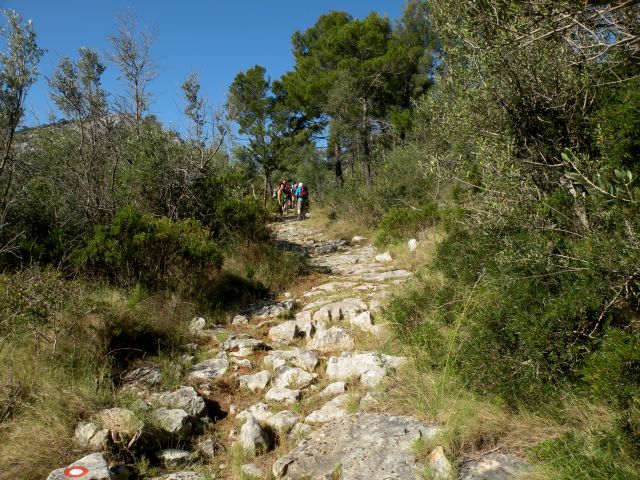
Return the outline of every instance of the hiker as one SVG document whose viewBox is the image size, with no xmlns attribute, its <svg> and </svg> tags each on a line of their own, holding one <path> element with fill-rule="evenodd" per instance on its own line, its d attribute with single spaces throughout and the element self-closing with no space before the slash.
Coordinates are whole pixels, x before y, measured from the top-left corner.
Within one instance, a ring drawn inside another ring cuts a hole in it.
<svg viewBox="0 0 640 480">
<path fill-rule="evenodd" d="M 298 186 L 296 190 L 295 194 L 297 198 L 297 210 L 298 218 L 301 220 L 305 219 L 308 205 L 308 199 L 309 195 L 308 188 L 301 182 Z"/>
<path fill-rule="evenodd" d="M 289 185 L 284 177 L 278 186 L 277 195 L 277 199 L 280 213 L 286 214 L 288 197 L 290 196 L 290 189 Z"/>
</svg>

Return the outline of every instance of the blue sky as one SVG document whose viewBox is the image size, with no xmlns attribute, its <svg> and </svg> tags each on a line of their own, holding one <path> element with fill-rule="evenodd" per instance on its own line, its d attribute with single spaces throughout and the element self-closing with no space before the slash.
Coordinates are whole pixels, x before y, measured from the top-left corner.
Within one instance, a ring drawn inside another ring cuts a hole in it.
<svg viewBox="0 0 640 480">
<path fill-rule="evenodd" d="M 344 10 L 356 17 L 363 17 L 374 10 L 393 19 L 401 16 L 403 0 L 244 0 L 226 1 L 184 0 L 179 2 L 156 0 L 0 0 L 0 7 L 15 9 L 26 19 L 31 18 L 38 34 L 39 44 L 48 50 L 39 67 L 43 75 L 49 75 L 61 57 L 68 56 L 75 59 L 79 47 L 86 46 L 104 52 L 108 47 L 106 36 L 115 31 L 117 14 L 131 8 L 137 14 L 140 24 L 157 26 L 159 34 L 153 49 L 153 55 L 159 66 L 159 77 L 153 83 L 154 102 L 150 110 L 164 123 L 182 130 L 184 125 L 182 112 L 183 106 L 179 87 L 189 71 L 196 71 L 200 76 L 204 91 L 213 105 L 222 105 L 229 85 L 237 73 L 258 64 L 265 66 L 272 78 L 276 78 L 293 66 L 290 42 L 291 35 L 297 30 L 303 30 L 314 24 L 318 16 L 331 10 Z M 27 125 L 46 123 L 53 108 L 45 79 L 42 75 L 30 92 L 27 102 Z M 113 92 L 120 89 L 115 68 L 110 65 L 103 82 L 106 89 Z"/>
</svg>

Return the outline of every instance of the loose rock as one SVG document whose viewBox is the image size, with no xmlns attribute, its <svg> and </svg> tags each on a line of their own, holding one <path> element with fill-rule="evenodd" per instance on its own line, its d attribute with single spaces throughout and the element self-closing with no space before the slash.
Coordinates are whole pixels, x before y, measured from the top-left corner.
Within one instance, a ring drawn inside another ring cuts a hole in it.
<svg viewBox="0 0 640 480">
<path fill-rule="evenodd" d="M 498 453 L 486 455 L 479 460 L 464 462 L 459 468 L 458 480 L 514 480 L 521 477 L 524 472 L 530 467 L 525 461 L 515 456 Z"/>
<path fill-rule="evenodd" d="M 152 401 L 165 408 L 173 408 L 182 409 L 190 415 L 198 417 L 205 415 L 206 411 L 206 406 L 203 398 L 197 393 L 193 387 L 189 386 L 183 386 L 174 392 L 158 394 L 152 397 Z"/>
<path fill-rule="evenodd" d="M 315 381 L 318 375 L 316 374 L 312 374 L 300 368 L 294 367 L 282 366 L 275 371 L 272 383 L 274 387 L 281 388 L 288 388 L 292 387 L 298 389 L 302 389 L 308 386 Z"/>
<path fill-rule="evenodd" d="M 263 359 L 263 363 L 269 368 L 276 370 L 279 368 L 288 364 L 305 370 L 309 372 L 313 372 L 319 362 L 318 355 L 314 352 L 309 350 L 295 349 L 294 350 L 282 351 L 272 351 Z"/>
<path fill-rule="evenodd" d="M 275 342 L 285 343 L 289 343 L 293 341 L 299 334 L 299 329 L 297 324 L 295 320 L 289 320 L 275 326 L 270 329 L 268 335 L 269 339 Z"/>
<path fill-rule="evenodd" d="M 172 409 L 160 408 L 152 412 L 151 415 L 154 425 L 159 428 L 162 432 L 171 436 L 180 437 L 187 437 L 192 431 L 192 423 L 189 414 L 181 409 Z"/>
<path fill-rule="evenodd" d="M 269 426 L 275 431 L 282 435 L 290 432 L 299 421 L 298 415 L 293 412 L 289 410 L 278 412 L 278 413 L 267 419 L 265 423 Z"/>
<path fill-rule="evenodd" d="M 102 453 L 95 453 L 86 456 L 78 460 L 67 467 L 55 470 L 49 474 L 47 480 L 67 480 L 72 477 L 82 477 L 83 480 L 111 480 L 111 473 L 107 465 L 106 459 Z"/>
<path fill-rule="evenodd" d="M 232 325 L 245 325 L 249 323 L 249 322 L 248 318 L 244 315 L 236 315 L 232 320 Z"/>
<path fill-rule="evenodd" d="M 269 401 L 280 402 L 284 402 L 287 404 L 292 404 L 297 402 L 301 397 L 301 392 L 298 390 L 293 390 L 285 388 L 271 388 L 267 393 L 264 398 Z"/>
<path fill-rule="evenodd" d="M 239 441 L 243 448 L 255 454 L 267 452 L 271 443 L 267 433 L 260 425 L 253 415 L 248 415 L 246 420 L 241 429 Z"/>
<path fill-rule="evenodd" d="M 305 422 L 312 424 L 321 424 L 343 417 L 347 415 L 347 405 L 352 399 L 351 395 L 343 394 L 331 400 L 318 410 L 311 413 L 305 418 Z"/>
<path fill-rule="evenodd" d="M 334 382 L 326 386 L 318 395 L 324 398 L 335 397 L 333 396 L 344 394 L 347 390 L 346 383 L 342 381 L 338 382 Z"/>
<path fill-rule="evenodd" d="M 251 463 L 253 464 L 246 464 L 241 466 L 241 471 L 244 476 L 248 476 L 253 480 L 261 480 L 266 479 L 266 475 L 264 471 L 257 466 L 258 465 Z"/>
<path fill-rule="evenodd" d="M 245 375 L 239 377 L 240 385 L 253 391 L 261 391 L 265 389 L 269 382 L 271 378 L 270 372 L 265 370 L 252 375 Z"/>
<path fill-rule="evenodd" d="M 227 359 L 223 358 L 213 358 L 194 365 L 190 370 L 189 379 L 194 380 L 199 380 L 208 381 L 215 380 L 223 376 L 227 371 L 229 367 L 229 363 Z"/>
<path fill-rule="evenodd" d="M 250 415 L 254 416 L 257 420 L 263 422 L 270 418 L 273 414 L 269 409 L 268 405 L 264 403 L 259 403 L 254 405 L 253 405 L 246 410 L 242 411 L 236 415 L 236 418 L 241 420 L 246 418 Z"/>
<path fill-rule="evenodd" d="M 329 330 L 318 332 L 315 338 L 311 339 L 307 344 L 307 348 L 311 350 L 316 350 L 322 352 L 329 352 L 351 350 L 355 349 L 355 340 L 343 329 L 339 327 L 331 327 Z"/>
<path fill-rule="evenodd" d="M 387 373 L 407 362 L 405 358 L 375 353 L 354 354 L 348 353 L 344 353 L 339 357 L 331 357 L 327 364 L 326 374 L 329 379 L 342 380 L 348 380 L 354 377 L 358 378 L 361 383 L 369 388 L 377 385 Z"/>
<path fill-rule="evenodd" d="M 451 480 L 453 477 L 453 470 L 452 466 L 446 457 L 442 446 L 437 446 L 434 450 L 430 452 L 428 460 L 428 465 L 432 475 L 433 480 Z"/>
<path fill-rule="evenodd" d="M 162 465 L 168 468 L 173 468 L 184 465 L 189 462 L 195 459 L 195 454 L 189 451 L 177 449 L 166 449 L 156 452 L 156 456 Z"/>
</svg>

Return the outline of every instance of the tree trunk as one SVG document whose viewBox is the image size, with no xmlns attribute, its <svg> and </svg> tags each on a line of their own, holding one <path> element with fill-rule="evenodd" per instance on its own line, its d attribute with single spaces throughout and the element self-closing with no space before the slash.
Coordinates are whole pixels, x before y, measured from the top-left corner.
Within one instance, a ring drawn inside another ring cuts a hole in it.
<svg viewBox="0 0 640 480">
<path fill-rule="evenodd" d="M 269 198 L 271 191 L 271 187 L 269 179 L 270 177 L 270 170 L 263 168 L 264 178 L 264 204 L 265 208 L 267 207 Z"/>
<path fill-rule="evenodd" d="M 340 146 L 337 141 L 334 145 L 334 169 L 338 185 L 342 188 L 344 183 L 343 176 L 342 163 L 342 159 L 340 150 Z"/>
</svg>

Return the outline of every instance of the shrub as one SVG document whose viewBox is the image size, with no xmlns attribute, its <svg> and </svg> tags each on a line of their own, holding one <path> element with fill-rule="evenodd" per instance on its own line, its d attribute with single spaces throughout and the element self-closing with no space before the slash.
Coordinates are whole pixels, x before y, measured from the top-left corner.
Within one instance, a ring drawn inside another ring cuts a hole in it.
<svg viewBox="0 0 640 480">
<path fill-rule="evenodd" d="M 439 218 L 437 205 L 433 203 L 428 203 L 418 208 L 414 209 L 404 208 L 396 208 L 389 211 L 383 216 L 379 226 L 380 232 L 375 243 L 379 246 L 396 243 L 405 238 L 415 235 L 426 228 L 434 225 Z"/>
<path fill-rule="evenodd" d="M 143 213 L 131 206 L 119 211 L 110 225 L 97 227 L 93 237 L 87 246 L 77 253 L 77 265 L 87 267 L 96 274 L 104 276 L 122 285 L 132 285 L 138 282 L 148 288 L 165 288 L 172 289 L 188 286 L 196 289 L 213 276 L 221 267 L 223 258 L 218 245 L 212 240 L 209 232 L 198 221 L 190 219 L 174 222 L 167 218 L 157 218 L 152 215 Z"/>
</svg>

